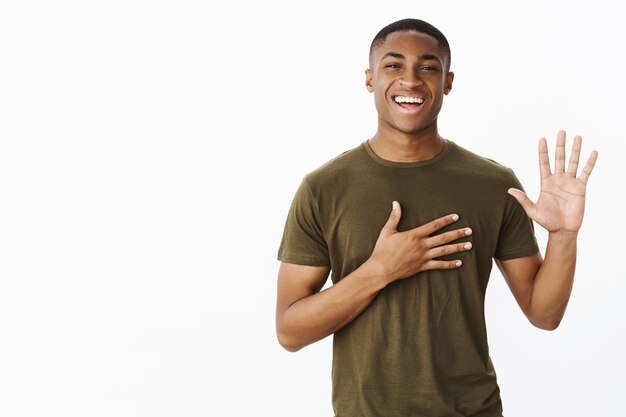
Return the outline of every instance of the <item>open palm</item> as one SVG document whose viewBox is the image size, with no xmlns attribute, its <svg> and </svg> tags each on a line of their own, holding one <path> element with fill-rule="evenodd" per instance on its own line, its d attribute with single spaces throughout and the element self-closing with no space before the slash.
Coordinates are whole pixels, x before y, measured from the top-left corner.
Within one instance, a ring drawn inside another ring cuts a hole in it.
<svg viewBox="0 0 626 417">
<path fill-rule="evenodd" d="M 586 184 L 595 164 L 598 155 L 596 151 L 592 152 L 579 176 L 577 174 L 582 141 L 580 136 L 575 137 L 567 169 L 565 171 L 565 161 L 566 157 L 565 146 L 565 131 L 560 131 L 557 136 L 557 140 L 555 156 L 555 171 L 551 172 L 546 139 L 542 137 L 539 142 L 539 160 L 541 179 L 541 190 L 536 204 L 521 190 L 511 188 L 509 192 L 522 206 L 530 218 L 550 232 L 576 232 L 580 229 L 584 215 Z"/>
</svg>

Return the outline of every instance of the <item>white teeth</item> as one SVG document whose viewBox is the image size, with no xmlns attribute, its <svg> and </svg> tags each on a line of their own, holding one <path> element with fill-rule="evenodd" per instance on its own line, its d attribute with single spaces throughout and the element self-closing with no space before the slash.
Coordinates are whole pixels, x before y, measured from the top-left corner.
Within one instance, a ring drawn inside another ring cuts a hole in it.
<svg viewBox="0 0 626 417">
<path fill-rule="evenodd" d="M 400 96 L 396 96 L 394 99 L 396 103 L 413 103 L 422 104 L 425 100 L 422 98 L 416 97 Z"/>
</svg>

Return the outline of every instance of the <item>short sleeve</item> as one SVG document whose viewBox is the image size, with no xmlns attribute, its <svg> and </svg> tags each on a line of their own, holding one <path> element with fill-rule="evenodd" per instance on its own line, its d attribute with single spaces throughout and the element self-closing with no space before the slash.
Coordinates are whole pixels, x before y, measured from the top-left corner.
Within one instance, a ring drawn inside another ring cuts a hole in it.
<svg viewBox="0 0 626 417">
<path fill-rule="evenodd" d="M 292 202 L 285 225 L 282 239 L 278 253 L 278 260 L 289 263 L 311 266 L 330 266 L 328 247 L 323 234 L 323 230 L 320 221 L 317 201 L 312 194 L 305 177 L 298 189 Z"/>
<path fill-rule="evenodd" d="M 507 194 L 498 241 L 494 257 L 500 260 L 505 260 L 518 258 L 536 254 L 539 250 L 534 232 L 533 222 L 527 215 L 522 207 L 515 198 Z M 522 185 L 511 170 L 511 183 L 509 188 L 515 188 L 523 190 Z"/>
</svg>

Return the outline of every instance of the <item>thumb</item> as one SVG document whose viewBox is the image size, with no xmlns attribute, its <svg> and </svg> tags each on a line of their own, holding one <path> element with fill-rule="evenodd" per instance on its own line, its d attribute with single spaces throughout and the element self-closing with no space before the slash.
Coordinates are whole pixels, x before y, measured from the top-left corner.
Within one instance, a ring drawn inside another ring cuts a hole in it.
<svg viewBox="0 0 626 417">
<path fill-rule="evenodd" d="M 528 216 L 532 218 L 535 211 L 535 204 L 523 191 L 513 188 L 508 189 L 508 193 L 516 199 L 523 208 Z"/>
<path fill-rule="evenodd" d="M 388 220 L 382 230 L 383 232 L 392 233 L 397 232 L 397 227 L 399 223 L 401 216 L 401 209 L 400 204 L 396 201 L 392 201 L 392 210 Z"/>
</svg>

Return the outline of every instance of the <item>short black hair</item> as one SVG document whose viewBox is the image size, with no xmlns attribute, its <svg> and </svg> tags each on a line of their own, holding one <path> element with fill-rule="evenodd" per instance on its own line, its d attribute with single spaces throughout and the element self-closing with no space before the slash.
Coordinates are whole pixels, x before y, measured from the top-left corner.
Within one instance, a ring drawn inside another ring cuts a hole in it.
<svg viewBox="0 0 626 417">
<path fill-rule="evenodd" d="M 432 36 L 437 40 L 439 46 L 447 57 L 447 70 L 449 70 L 451 62 L 451 53 L 449 44 L 443 33 L 431 24 L 422 20 L 417 19 L 407 18 L 391 23 L 380 30 L 371 43 L 369 55 L 371 66 L 371 61 L 373 50 L 377 47 L 383 44 L 389 34 L 399 31 L 412 30 Z"/>
</svg>

